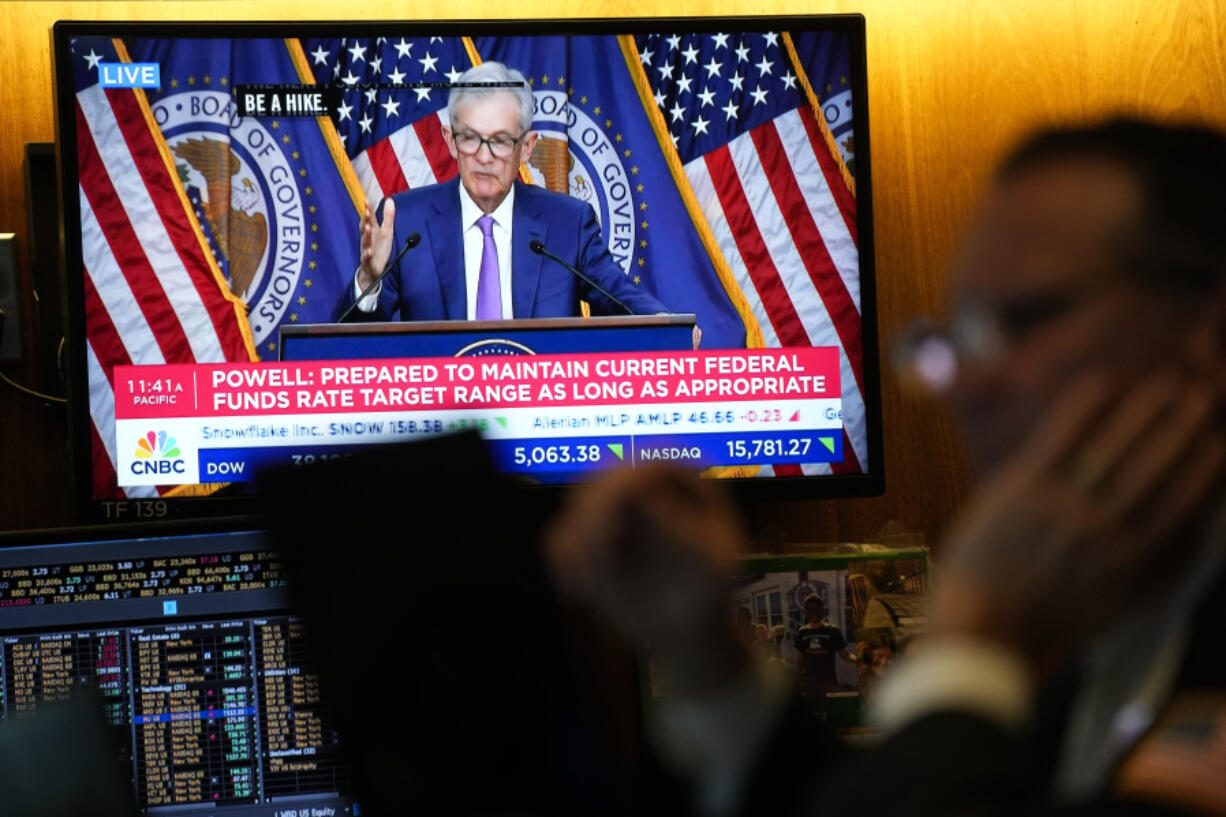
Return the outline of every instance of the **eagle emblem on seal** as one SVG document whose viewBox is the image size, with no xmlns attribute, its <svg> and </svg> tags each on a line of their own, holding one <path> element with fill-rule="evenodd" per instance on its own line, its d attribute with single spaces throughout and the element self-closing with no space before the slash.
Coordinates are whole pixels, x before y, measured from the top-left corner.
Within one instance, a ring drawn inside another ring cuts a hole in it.
<svg viewBox="0 0 1226 817">
<path fill-rule="evenodd" d="M 232 292 L 245 300 L 248 289 L 255 278 L 268 241 L 268 224 L 264 214 L 255 210 L 261 195 L 249 177 L 234 179 L 240 168 L 240 161 L 232 154 L 228 141 L 199 137 L 185 139 L 172 147 L 172 152 L 206 180 L 205 199 L 202 206 L 218 248 L 229 263 L 229 285 Z"/>
</svg>

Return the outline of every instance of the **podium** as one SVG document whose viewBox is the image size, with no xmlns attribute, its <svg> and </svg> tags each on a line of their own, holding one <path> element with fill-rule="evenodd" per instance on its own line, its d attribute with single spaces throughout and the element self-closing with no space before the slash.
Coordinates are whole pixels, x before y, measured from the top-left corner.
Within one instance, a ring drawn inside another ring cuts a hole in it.
<svg viewBox="0 0 1226 817">
<path fill-rule="evenodd" d="M 649 351 L 681 351 L 693 349 L 692 334 L 697 316 L 688 313 L 644 316 L 609 316 L 586 318 L 546 318 L 488 321 L 439 321 L 326 324 L 281 327 L 279 352 L 281 361 L 542 354 Z"/>
</svg>

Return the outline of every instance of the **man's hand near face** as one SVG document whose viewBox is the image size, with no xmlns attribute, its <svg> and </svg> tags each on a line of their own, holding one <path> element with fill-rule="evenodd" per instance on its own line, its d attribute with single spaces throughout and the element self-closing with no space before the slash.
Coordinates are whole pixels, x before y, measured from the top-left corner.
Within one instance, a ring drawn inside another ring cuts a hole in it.
<svg viewBox="0 0 1226 817">
<path fill-rule="evenodd" d="M 377 220 L 374 208 L 367 201 L 360 223 L 360 260 L 357 281 L 358 286 L 364 290 L 385 268 L 391 255 L 395 217 L 395 204 L 393 199 L 387 198 L 384 202 L 382 224 Z"/>
<path fill-rule="evenodd" d="M 1055 404 L 1026 441 L 990 476 L 974 501 L 958 517 L 939 552 L 946 569 L 933 597 L 930 625 L 933 637 L 969 637 L 998 643 L 1019 653 L 1032 667 L 1056 659 L 1161 589 L 1203 539 L 1202 530 L 1226 469 L 1226 438 L 1216 426 L 1217 404 L 1205 386 L 1168 370 L 1125 384 L 1096 372 L 1081 377 Z"/>
<path fill-rule="evenodd" d="M 689 692 L 720 687 L 740 672 L 749 655 L 732 631 L 729 615 L 728 582 L 737 558 L 746 550 L 746 539 L 735 510 L 719 486 L 699 479 L 695 474 L 668 465 L 638 469 L 613 469 L 594 484 L 578 489 L 546 535 L 546 548 L 556 581 L 568 596 L 593 608 L 630 643 L 651 646 L 657 659 L 671 676 L 675 690 Z"/>
</svg>

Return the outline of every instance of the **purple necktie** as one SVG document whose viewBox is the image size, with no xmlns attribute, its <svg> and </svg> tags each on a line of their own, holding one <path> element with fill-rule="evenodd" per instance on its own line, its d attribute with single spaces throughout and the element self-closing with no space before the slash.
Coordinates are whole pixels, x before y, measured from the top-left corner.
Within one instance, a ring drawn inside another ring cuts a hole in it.
<svg viewBox="0 0 1226 817">
<path fill-rule="evenodd" d="M 501 289 L 500 285 L 497 253 L 492 232 L 494 221 L 490 215 L 485 214 L 476 221 L 482 231 L 484 239 L 477 289 L 476 306 L 476 320 L 497 320 L 502 318 Z"/>
</svg>

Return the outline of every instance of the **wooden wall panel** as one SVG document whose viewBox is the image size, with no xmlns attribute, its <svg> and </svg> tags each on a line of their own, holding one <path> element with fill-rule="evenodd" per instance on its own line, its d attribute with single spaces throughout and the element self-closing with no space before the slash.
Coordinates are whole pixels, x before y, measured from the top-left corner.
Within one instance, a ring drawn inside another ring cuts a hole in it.
<svg viewBox="0 0 1226 817">
<path fill-rule="evenodd" d="M 685 13 L 724 14 L 858 12 L 867 16 L 870 108 L 880 324 L 884 339 L 920 314 L 942 314 L 946 305 L 945 273 L 961 229 L 994 162 L 1020 136 L 1041 124 L 1129 111 L 1160 117 L 1196 117 L 1226 128 L 1226 0 L 1175 0 L 1157 4 L 1140 0 L 941 0 L 817 0 L 805 3 L 762 0 L 727 0 L 686 5 Z M 890 521 L 933 542 L 975 480 L 959 433 L 940 408 L 901 395 L 887 374 L 883 390 L 888 488 L 882 498 L 847 501 L 774 501 L 755 506 L 753 523 L 764 547 L 780 548 L 790 543 L 871 539 Z M 358 11 L 327 2 L 120 2 L 98 3 L 12 2 L 1 4 L 0 103 L 4 139 L 0 141 L 0 231 L 25 232 L 20 162 L 23 143 L 53 138 L 48 29 L 54 19 L 324 19 Z M 64 438 L 54 415 L 0 391 L 0 528 L 67 522 L 67 504 L 60 496 L 68 472 L 61 456 Z M 571 0 L 421 0 L 411 3 L 370 0 L 360 6 L 366 18 L 649 16 L 677 11 L 677 5 L 660 0 L 603 2 Z M 30 364 L 14 371 L 30 376 Z"/>
</svg>

